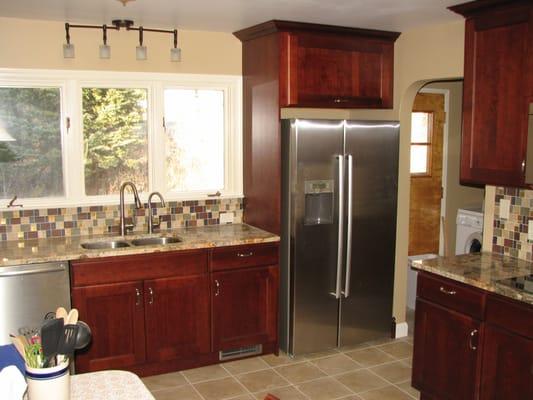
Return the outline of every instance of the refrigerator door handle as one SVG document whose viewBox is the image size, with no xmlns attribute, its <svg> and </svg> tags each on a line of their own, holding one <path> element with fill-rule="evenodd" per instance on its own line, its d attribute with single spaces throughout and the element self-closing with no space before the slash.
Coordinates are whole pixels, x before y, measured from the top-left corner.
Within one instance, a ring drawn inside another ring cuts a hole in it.
<svg viewBox="0 0 533 400">
<path fill-rule="evenodd" d="M 344 155 L 337 155 L 336 158 L 338 162 L 338 236 L 337 259 L 336 284 L 335 292 L 329 293 L 337 299 L 341 298 L 342 271 L 343 248 L 344 220 Z"/>
<path fill-rule="evenodd" d="M 346 258 L 345 287 L 343 293 L 342 293 L 346 299 L 350 293 L 351 260 L 352 252 L 352 227 L 353 205 L 353 157 L 350 153 L 347 156 L 348 161 L 347 164 L 347 222 L 346 245 Z"/>
</svg>

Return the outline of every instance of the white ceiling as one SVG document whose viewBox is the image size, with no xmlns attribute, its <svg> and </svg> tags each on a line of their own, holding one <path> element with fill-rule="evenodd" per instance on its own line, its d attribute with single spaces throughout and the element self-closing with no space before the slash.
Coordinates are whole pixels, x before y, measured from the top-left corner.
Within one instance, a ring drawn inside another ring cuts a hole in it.
<svg viewBox="0 0 533 400">
<path fill-rule="evenodd" d="M 460 0 L 210 0 L 136 0 L 128 3 L 125 7 L 117 0 L 0 0 L 0 16 L 5 17 L 52 20 L 76 23 L 110 24 L 112 19 L 121 18 L 133 19 L 136 25 L 154 27 L 231 32 L 272 19 L 280 19 L 375 29 L 402 31 L 418 26 L 461 19 L 447 9 L 448 6 L 465 2 Z"/>
</svg>

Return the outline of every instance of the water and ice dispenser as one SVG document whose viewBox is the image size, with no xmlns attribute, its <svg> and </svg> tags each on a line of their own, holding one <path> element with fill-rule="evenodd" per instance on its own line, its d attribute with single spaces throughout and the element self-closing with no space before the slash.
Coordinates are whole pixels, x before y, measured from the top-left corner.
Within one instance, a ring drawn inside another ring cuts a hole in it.
<svg viewBox="0 0 533 400">
<path fill-rule="evenodd" d="M 334 180 L 307 180 L 305 183 L 305 208 L 304 225 L 312 225 L 329 224 L 333 223 L 334 203 Z"/>
</svg>

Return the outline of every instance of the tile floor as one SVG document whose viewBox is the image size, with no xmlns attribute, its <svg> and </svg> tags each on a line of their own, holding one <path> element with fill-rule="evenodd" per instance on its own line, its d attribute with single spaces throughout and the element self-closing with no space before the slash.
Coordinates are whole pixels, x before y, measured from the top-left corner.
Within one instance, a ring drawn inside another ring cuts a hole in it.
<svg viewBox="0 0 533 400">
<path fill-rule="evenodd" d="M 412 348 L 412 335 L 406 338 L 395 340 L 387 339 L 363 344 L 351 347 L 302 356 L 293 359 L 283 354 L 278 357 L 271 355 L 241 360 L 179 372 L 143 378 L 144 382 L 157 400 L 219 400 L 223 399 L 242 400 L 263 399 L 267 393 L 271 393 L 283 400 L 407 400 L 418 399 L 419 393 L 410 386 Z"/>
</svg>

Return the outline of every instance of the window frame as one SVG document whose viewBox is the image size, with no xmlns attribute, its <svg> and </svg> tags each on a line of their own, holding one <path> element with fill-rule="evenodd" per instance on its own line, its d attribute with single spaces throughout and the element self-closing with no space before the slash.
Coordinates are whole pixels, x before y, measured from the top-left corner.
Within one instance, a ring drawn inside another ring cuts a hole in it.
<svg viewBox="0 0 533 400">
<path fill-rule="evenodd" d="M 410 176 L 414 178 L 421 177 L 432 177 L 432 166 L 433 132 L 433 126 L 434 112 L 425 110 L 412 110 L 411 115 L 415 113 L 423 113 L 428 114 L 428 142 L 412 142 L 412 126 L 411 124 L 410 137 L 410 164 L 411 162 L 412 146 L 427 146 L 427 153 L 426 172 L 416 172 L 414 173 L 410 171 Z"/>
<path fill-rule="evenodd" d="M 242 77 L 235 75 L 200 75 L 196 74 L 135 72 L 55 70 L 25 69 L 0 69 L 0 87 L 59 87 L 61 91 L 61 136 L 64 197 L 18 198 L 16 204 L 23 204 L 25 209 L 45 208 L 78 207 L 96 205 L 119 205 L 119 195 L 107 195 L 89 196 L 85 194 L 85 180 L 83 151 L 82 88 L 93 87 L 134 88 L 147 89 L 148 107 L 147 111 L 148 157 L 148 192 L 139 193 L 142 201 L 146 202 L 150 192 L 157 191 L 162 193 L 166 201 L 202 200 L 217 198 L 243 198 L 242 123 Z M 164 90 L 168 88 L 207 89 L 220 90 L 224 91 L 224 180 L 225 187 L 220 196 L 212 197 L 210 191 L 192 191 L 184 192 L 170 191 L 166 189 L 166 175 L 164 171 Z M 17 209 L 6 207 L 10 199 L 1 199 L 0 204 L 0 211 L 12 211 Z M 66 125 L 67 117 L 70 121 L 70 129 Z M 130 195 L 125 200 L 131 202 Z"/>
</svg>

